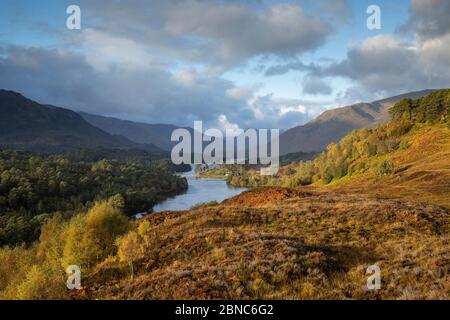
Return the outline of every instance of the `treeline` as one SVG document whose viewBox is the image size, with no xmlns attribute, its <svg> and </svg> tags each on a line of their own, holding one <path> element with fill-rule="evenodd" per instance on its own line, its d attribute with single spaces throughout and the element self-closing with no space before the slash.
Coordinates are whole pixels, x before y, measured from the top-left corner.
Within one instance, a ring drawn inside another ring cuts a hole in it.
<svg viewBox="0 0 450 320">
<path fill-rule="evenodd" d="M 72 161 L 78 162 L 82 161 L 87 162 L 96 162 L 102 160 L 115 160 L 123 162 L 132 162 L 149 163 L 156 160 L 160 160 L 170 155 L 166 154 L 162 154 L 152 153 L 148 151 L 140 149 L 114 149 L 106 148 L 84 149 L 72 149 L 61 152 L 61 151 L 56 152 L 52 153 L 56 155 L 61 155 L 68 159 Z"/>
<path fill-rule="evenodd" d="M 408 99 L 404 99 L 399 102 L 390 110 L 390 114 L 393 120 L 399 120 L 406 119 L 414 123 L 423 123 L 448 122 L 450 119 L 450 89 L 444 90 L 437 90 L 424 97 L 416 100 Z"/>
<path fill-rule="evenodd" d="M 229 185 L 252 187 L 271 185 L 280 185 L 290 187 L 313 184 L 327 184 L 344 177 L 366 172 L 370 170 L 379 177 L 393 173 L 395 169 L 393 163 L 388 159 L 377 161 L 372 160 L 399 149 L 408 149 L 408 142 L 403 138 L 405 134 L 411 131 L 415 126 L 428 125 L 439 123 L 450 123 L 450 90 L 437 90 L 426 96 L 417 100 L 405 99 L 397 103 L 390 111 L 392 119 L 388 124 L 372 129 L 364 129 L 351 132 L 338 143 L 329 145 L 326 150 L 310 161 L 304 161 L 283 167 L 278 176 L 262 176 L 251 170 L 242 170 L 234 171 L 228 178 Z"/>
<path fill-rule="evenodd" d="M 114 160 L 129 163 L 138 163 L 146 165 L 152 165 L 156 163 L 167 168 L 173 172 L 189 172 L 192 167 L 188 164 L 184 164 L 176 165 L 171 161 L 169 152 L 159 153 L 155 153 L 139 149 L 119 149 L 98 148 L 94 149 L 83 149 L 69 150 L 62 152 L 55 152 L 56 155 L 60 155 L 69 160 L 76 162 L 97 162 L 103 160 Z"/>
<path fill-rule="evenodd" d="M 0 150 L 0 246 L 18 244 L 22 242 L 30 243 L 38 238 L 40 227 L 55 213 L 60 213 L 70 218 L 74 213 L 90 208 L 94 201 L 105 199 L 120 193 L 124 200 L 123 210 L 127 215 L 149 210 L 157 203 L 170 196 L 187 190 L 187 181 L 183 178 L 173 175 L 170 163 L 164 160 L 156 160 L 145 163 L 139 162 L 108 160 L 102 160 L 94 162 L 74 161 L 63 155 L 41 155 L 25 152 L 6 150 Z"/>
</svg>

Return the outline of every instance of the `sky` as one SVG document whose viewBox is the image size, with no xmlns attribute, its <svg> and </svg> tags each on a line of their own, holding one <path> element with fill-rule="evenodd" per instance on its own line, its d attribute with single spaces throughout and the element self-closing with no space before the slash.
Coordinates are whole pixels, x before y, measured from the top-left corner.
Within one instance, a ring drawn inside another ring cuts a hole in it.
<svg viewBox="0 0 450 320">
<path fill-rule="evenodd" d="M 277 128 L 282 130 L 304 124 L 326 110 L 363 101 L 371 101 L 407 92 L 432 88 L 450 87 L 450 0 L 305 0 L 291 1 L 247 0 L 150 0 L 105 1 L 101 0 L 40 0 L 0 0 L 0 88 L 17 91 L 39 102 L 91 113 L 150 123 L 166 123 L 192 127 L 194 120 L 202 120 L 206 127 L 229 128 Z M 67 7 L 74 4 L 81 8 L 81 30 L 70 30 L 66 27 Z M 369 5 L 378 5 L 381 13 L 381 29 L 372 31 L 367 26 Z"/>
</svg>

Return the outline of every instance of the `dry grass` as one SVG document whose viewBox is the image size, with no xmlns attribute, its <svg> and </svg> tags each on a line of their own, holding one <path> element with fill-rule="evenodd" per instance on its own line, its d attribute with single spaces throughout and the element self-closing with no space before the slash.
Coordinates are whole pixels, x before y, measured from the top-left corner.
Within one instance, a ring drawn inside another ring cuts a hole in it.
<svg viewBox="0 0 450 320">
<path fill-rule="evenodd" d="M 294 189 L 267 187 L 250 191 L 219 204 L 204 206 L 185 212 L 167 212 L 154 214 L 144 219 L 150 224 L 141 249 L 143 253 L 136 263 L 136 277 L 131 281 L 127 266 L 119 263 L 117 257 L 111 257 L 97 268 L 97 272 L 89 279 L 85 289 L 75 298 L 126 299 L 445 299 L 450 299 L 450 159 L 450 131 L 446 126 L 424 127 L 404 136 L 409 147 L 370 160 L 375 162 L 390 159 L 396 171 L 391 175 L 379 178 L 370 172 L 342 179 L 326 187 L 305 187 Z M 381 268 L 382 284 L 380 291 L 369 291 L 366 286 L 366 268 L 374 263 Z"/>
<path fill-rule="evenodd" d="M 158 213 L 147 218 L 152 227 L 147 231 L 152 238 L 136 267 L 137 276 L 131 281 L 126 266 L 122 266 L 113 258 L 101 265 L 80 298 L 147 299 L 379 299 L 449 299 L 449 274 L 450 256 L 448 231 L 450 219 L 449 211 L 445 208 L 360 195 L 296 191 L 299 196 L 284 198 L 287 189 L 265 188 L 245 193 L 223 204 L 180 213 Z M 366 268 L 373 264 L 380 265 L 382 273 L 382 289 L 376 292 L 366 290 Z M 276 200 L 262 205 L 254 203 L 247 207 L 242 206 L 245 198 L 249 203 L 262 195 Z"/>
<path fill-rule="evenodd" d="M 423 203 L 436 204 L 450 208 L 450 130 L 444 125 L 430 127 L 426 126 L 405 136 L 405 140 L 410 146 L 405 150 L 399 150 L 386 156 L 394 162 L 395 174 L 378 179 L 369 172 L 363 175 L 356 176 L 338 181 L 331 186 L 323 189 L 328 190 L 338 190 L 339 192 L 362 193 L 394 198 L 400 198 Z M 373 161 L 381 161 L 378 157 Z"/>
</svg>

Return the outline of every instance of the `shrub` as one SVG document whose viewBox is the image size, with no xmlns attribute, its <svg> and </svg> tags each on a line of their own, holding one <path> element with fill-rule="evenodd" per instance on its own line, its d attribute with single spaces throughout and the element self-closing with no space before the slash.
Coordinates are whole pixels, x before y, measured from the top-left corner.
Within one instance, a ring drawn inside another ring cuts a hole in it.
<svg viewBox="0 0 450 320">
<path fill-rule="evenodd" d="M 150 237 L 150 231 L 152 228 L 152 226 L 149 221 L 143 221 L 143 222 L 139 224 L 138 231 L 139 236 L 142 238 L 144 242 L 146 247 L 149 247 L 151 238 Z"/>
<path fill-rule="evenodd" d="M 331 172 L 331 169 L 330 168 L 326 168 L 326 169 L 323 175 L 323 181 L 325 184 L 329 184 L 333 180 L 333 176 Z"/>
<path fill-rule="evenodd" d="M 388 152 L 390 152 L 394 151 L 398 149 L 400 144 L 398 140 L 392 139 L 390 141 L 389 139 L 386 143 L 387 148 Z"/>
<path fill-rule="evenodd" d="M 86 216 L 84 215 L 78 215 L 71 220 L 67 228 L 65 245 L 63 251 L 63 256 L 62 263 L 64 267 L 71 265 L 76 265 L 82 268 L 90 269 L 94 264 L 95 262 L 99 261 L 102 254 L 101 248 L 94 234 L 92 229 L 87 227 Z"/>
<path fill-rule="evenodd" d="M 139 236 L 136 232 L 132 231 L 117 240 L 118 254 L 121 263 L 126 263 L 130 266 L 131 280 L 134 276 L 134 262 L 138 260 L 138 259 L 142 257 L 142 252 L 140 242 L 141 244 L 141 240 Z"/>
<path fill-rule="evenodd" d="M 125 233 L 128 229 L 128 220 L 117 205 L 124 202 L 118 201 L 117 203 L 117 198 L 113 197 L 107 201 L 98 203 L 88 212 L 86 221 L 87 223 L 87 227 L 92 230 L 93 235 L 97 240 L 104 257 L 114 253 L 114 242 L 117 237 Z"/>
<path fill-rule="evenodd" d="M 378 177 L 383 177 L 381 176 L 392 174 L 394 170 L 394 167 L 392 161 L 388 160 L 385 160 L 379 164 L 376 168 L 376 173 Z"/>
<path fill-rule="evenodd" d="M 409 148 L 409 143 L 407 141 L 403 140 L 402 140 L 399 145 L 399 149 L 401 150 L 405 150 Z"/>
<path fill-rule="evenodd" d="M 113 198 L 109 200 L 97 203 L 94 206 L 86 215 L 79 215 L 71 219 L 66 230 L 66 240 L 63 252 L 63 266 L 73 265 L 72 264 L 85 267 L 89 269 L 95 263 L 115 253 L 115 242 L 116 238 L 125 233 L 128 229 L 128 220 L 116 206 L 117 202 L 117 198 Z"/>
<path fill-rule="evenodd" d="M 29 271 L 24 281 L 18 286 L 16 299 L 23 300 L 52 300 L 66 298 L 67 293 L 67 289 L 64 285 L 64 281 L 62 274 L 55 273 L 37 266 L 33 266 Z"/>
<path fill-rule="evenodd" d="M 305 185 L 309 185 L 313 183 L 312 181 L 312 177 L 304 177 L 299 179 L 298 180 L 298 185 L 305 186 Z"/>
<path fill-rule="evenodd" d="M 28 249 L 24 245 L 13 248 L 4 247 L 0 249 L 0 299 L 12 299 L 15 297 L 4 296 L 6 289 L 20 282 L 25 278 L 28 271 L 32 265 L 36 263 L 35 254 L 33 251 Z"/>
</svg>

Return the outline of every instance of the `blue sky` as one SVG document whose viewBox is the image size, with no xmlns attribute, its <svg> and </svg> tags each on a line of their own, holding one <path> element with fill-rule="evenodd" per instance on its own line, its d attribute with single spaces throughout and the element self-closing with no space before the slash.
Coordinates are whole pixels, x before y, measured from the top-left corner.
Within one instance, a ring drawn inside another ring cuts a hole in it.
<svg viewBox="0 0 450 320">
<path fill-rule="evenodd" d="M 0 41 L 7 44 L 33 46 L 46 46 L 57 45 L 57 40 L 50 34 L 45 29 L 47 25 L 53 28 L 64 28 L 67 16 L 65 12 L 68 5 L 66 1 L 51 1 L 47 0 L 41 1 L 29 1 L 25 0 L 9 1 L 2 0 L 0 3 L 1 8 L 0 15 Z"/>
<path fill-rule="evenodd" d="M 40 46 L 48 48 L 60 46 L 59 39 L 48 32 L 47 28 L 64 31 L 67 17 L 66 8 L 71 4 L 77 4 L 73 1 L 55 0 L 31 1 L 27 0 L 9 1 L 1 0 L 3 10 L 0 13 L 0 42 L 11 45 Z M 302 59 L 313 62 L 323 57 L 338 59 L 344 59 L 349 46 L 375 34 L 395 32 L 398 27 L 407 21 L 409 0 L 391 1 L 376 1 L 383 8 L 382 17 L 383 26 L 382 30 L 369 30 L 365 27 L 367 17 L 366 8 L 375 2 L 368 0 L 350 1 L 350 3 L 352 21 L 341 26 L 325 45 L 312 52 L 305 55 Z M 252 71 L 256 62 L 250 62 L 248 67 L 230 70 L 224 77 L 243 85 L 252 85 L 256 83 L 264 83 L 264 88 L 260 89 L 263 94 L 275 93 L 277 95 L 293 98 L 300 98 L 301 94 L 299 87 L 299 77 L 292 73 L 270 79 L 262 79 Z M 316 1 L 302 1 L 306 10 L 310 9 L 315 7 Z M 262 4 L 268 6 L 279 3 L 283 3 L 285 1 L 267 1 Z M 256 11 L 260 9 L 261 5 L 254 5 Z"/>
<path fill-rule="evenodd" d="M 395 33 L 400 26 L 406 23 L 408 18 L 409 0 L 391 1 L 379 1 L 375 2 L 382 8 L 382 30 L 370 30 L 366 28 L 367 15 L 366 11 L 368 6 L 375 3 L 370 0 L 361 0 L 359 1 L 350 1 L 351 5 L 349 15 L 351 15 L 351 21 L 340 26 L 335 30 L 335 34 L 331 35 L 329 40 L 326 44 L 311 52 L 304 55 L 302 59 L 308 62 L 313 62 L 323 58 L 329 58 L 337 60 L 341 60 L 345 58 L 348 48 L 372 36 L 387 33 Z M 235 81 L 244 85 L 248 85 L 260 81 L 266 85 L 260 90 L 264 95 L 273 92 L 277 95 L 294 98 L 301 98 L 302 94 L 299 83 L 302 79 L 297 73 L 293 72 L 267 79 L 261 79 L 255 76 L 251 71 L 243 72 L 240 70 L 232 70 L 226 76 Z M 336 90 L 344 90 L 348 85 L 347 81 L 341 79 L 333 82 Z M 314 3 L 314 1 L 305 1 L 306 4 Z"/>
<path fill-rule="evenodd" d="M 368 101 L 390 95 L 432 87 L 445 86 L 448 82 L 447 38 L 448 2 L 441 0 L 391 0 L 241 1 L 204 1 L 188 0 L 184 2 L 135 0 L 127 1 L 55 1 L 0 0 L 0 87 L 19 91 L 41 102 L 57 104 L 78 110 L 147 122 L 158 122 L 188 125 L 194 120 L 203 120 L 211 126 L 270 127 L 287 128 L 304 123 L 327 109 L 364 100 Z M 71 4 L 80 5 L 82 13 L 82 30 L 67 30 L 66 25 L 66 8 Z M 367 6 L 375 4 L 381 8 L 382 30 L 370 30 L 366 28 Z"/>
</svg>

